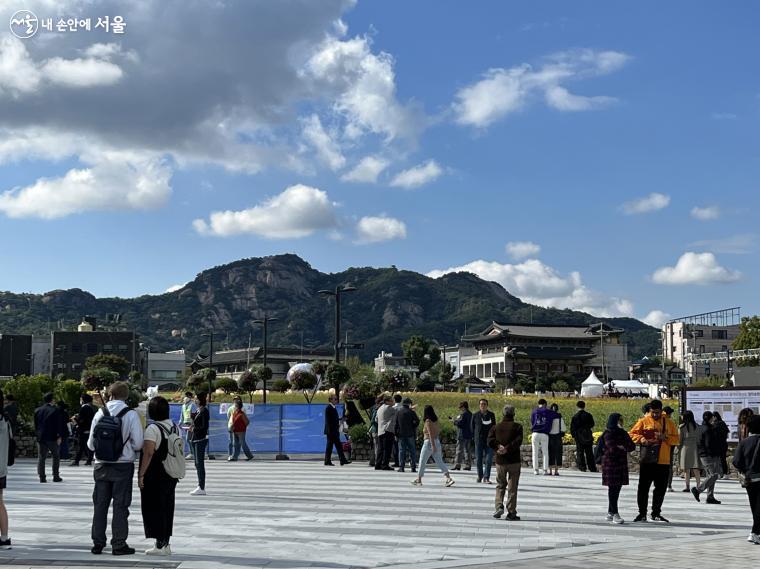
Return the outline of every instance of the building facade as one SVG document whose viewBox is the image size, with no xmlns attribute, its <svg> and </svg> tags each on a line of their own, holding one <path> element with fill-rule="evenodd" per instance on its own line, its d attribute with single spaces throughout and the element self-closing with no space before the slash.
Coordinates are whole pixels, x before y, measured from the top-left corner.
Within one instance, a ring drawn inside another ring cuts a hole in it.
<svg viewBox="0 0 760 569">
<path fill-rule="evenodd" d="M 404 356 L 395 356 L 389 352 L 382 351 L 374 360 L 374 368 L 376 374 L 381 374 L 387 372 L 404 372 L 408 374 L 413 378 L 416 378 L 419 374 L 418 368 L 409 364 Z"/>
<path fill-rule="evenodd" d="M 175 390 L 179 389 L 183 386 L 184 382 L 185 371 L 187 367 L 186 357 L 184 349 L 175 351 L 163 353 L 155 352 L 145 352 L 146 360 L 146 367 L 144 373 L 149 386 L 157 386 L 161 390 Z"/>
<path fill-rule="evenodd" d="M 211 362 L 208 357 L 197 357 L 189 366 L 194 373 L 201 369 L 211 367 L 216 371 L 218 377 L 228 377 L 237 381 L 241 374 L 255 365 L 264 365 L 263 349 L 259 347 L 251 347 L 231 350 L 215 351 Z M 325 350 L 293 348 L 285 348 L 267 347 L 267 365 L 272 371 L 272 380 L 285 378 L 289 369 L 297 363 L 318 361 L 328 364 L 333 361 L 334 354 L 332 350 Z"/>
<path fill-rule="evenodd" d="M 86 330 L 87 331 L 55 331 L 51 333 L 50 342 L 50 377 L 55 377 L 59 374 L 63 374 L 68 378 L 79 379 L 89 357 L 100 354 L 114 354 L 125 358 L 130 363 L 132 370 L 137 369 L 137 338 L 134 332 Z"/>
<path fill-rule="evenodd" d="M 32 335 L 10 334 L 0 334 L 0 377 L 10 378 L 19 375 L 28 375 L 31 373 L 32 347 Z"/>
</svg>

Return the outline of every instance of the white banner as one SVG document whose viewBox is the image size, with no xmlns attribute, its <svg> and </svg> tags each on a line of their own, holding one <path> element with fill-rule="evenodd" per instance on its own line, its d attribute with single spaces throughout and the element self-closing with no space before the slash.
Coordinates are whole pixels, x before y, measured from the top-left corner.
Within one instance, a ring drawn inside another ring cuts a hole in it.
<svg viewBox="0 0 760 569">
<path fill-rule="evenodd" d="M 219 403 L 219 414 L 226 415 L 229 409 L 234 404 L 230 403 Z M 245 404 L 244 402 L 243 407 L 244 411 L 249 415 L 253 415 L 254 409 L 255 404 Z"/>
<path fill-rule="evenodd" d="M 698 424 L 702 422 L 702 415 L 704 411 L 716 411 L 720 413 L 723 420 L 730 429 L 729 442 L 738 442 L 738 416 L 740 411 L 745 408 L 751 408 L 755 414 L 760 414 L 760 390 L 753 389 L 743 390 L 734 390 L 730 389 L 720 390 L 686 390 L 686 409 L 692 411 Z"/>
</svg>

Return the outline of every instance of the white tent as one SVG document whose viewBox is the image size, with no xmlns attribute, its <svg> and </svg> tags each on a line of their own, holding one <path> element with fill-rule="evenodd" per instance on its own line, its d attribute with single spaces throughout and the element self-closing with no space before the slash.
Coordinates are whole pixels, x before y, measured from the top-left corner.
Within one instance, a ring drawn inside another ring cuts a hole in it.
<svg viewBox="0 0 760 569">
<path fill-rule="evenodd" d="M 631 392 L 634 394 L 648 394 L 649 390 L 649 386 L 637 380 L 615 380 L 604 385 L 604 388 L 608 390 L 616 390 L 621 393 Z"/>
<path fill-rule="evenodd" d="M 593 370 L 588 377 L 581 385 L 581 397 L 598 397 L 603 395 L 603 385 L 596 375 Z"/>
</svg>

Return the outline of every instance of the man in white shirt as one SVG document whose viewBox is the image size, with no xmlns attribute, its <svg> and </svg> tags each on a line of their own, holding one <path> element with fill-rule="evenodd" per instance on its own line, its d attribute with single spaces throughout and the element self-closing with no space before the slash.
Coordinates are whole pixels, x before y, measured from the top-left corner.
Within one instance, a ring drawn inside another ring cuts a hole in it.
<svg viewBox="0 0 760 569">
<path fill-rule="evenodd" d="M 381 451 L 378 455 L 375 467 L 376 470 L 393 470 L 389 463 L 391 455 L 394 439 L 394 434 L 392 430 L 396 412 L 393 406 L 393 400 L 390 395 L 386 395 L 384 399 L 384 403 L 377 412 L 378 436 Z"/>
<path fill-rule="evenodd" d="M 116 461 L 107 461 L 99 458 L 96 446 L 97 424 L 104 416 L 102 409 L 97 412 L 93 420 L 87 445 L 95 454 L 95 464 L 93 472 L 95 483 L 93 496 L 94 510 L 92 526 L 93 554 L 101 554 L 106 544 L 106 531 L 109 506 L 113 500 L 112 537 L 111 543 L 113 555 L 127 555 L 134 554 L 135 550 L 127 545 L 129 507 L 131 503 L 135 459 L 137 451 L 141 450 L 143 445 L 143 429 L 137 412 L 128 409 L 126 402 L 129 392 L 128 384 L 122 382 L 116 382 L 109 387 L 110 399 L 106 405 L 110 416 L 120 417 L 123 446 L 121 454 Z"/>
</svg>

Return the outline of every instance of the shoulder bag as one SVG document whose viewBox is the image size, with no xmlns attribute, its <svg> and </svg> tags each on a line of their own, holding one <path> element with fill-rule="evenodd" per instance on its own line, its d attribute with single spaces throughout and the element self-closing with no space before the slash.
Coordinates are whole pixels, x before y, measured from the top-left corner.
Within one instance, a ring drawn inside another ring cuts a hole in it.
<svg viewBox="0 0 760 569">
<path fill-rule="evenodd" d="M 640 445 L 640 451 L 639 464 L 657 464 L 659 461 L 659 455 L 661 446 L 661 442 L 656 444 Z M 663 417 L 662 424 L 662 433 L 666 433 L 666 425 Z"/>
<path fill-rule="evenodd" d="M 738 477 L 740 484 L 743 488 L 747 488 L 753 481 L 751 476 L 752 468 L 755 463 L 757 459 L 758 454 L 758 450 L 760 450 L 760 438 L 758 438 L 755 447 L 751 461 L 746 472 L 739 472 Z"/>
</svg>

